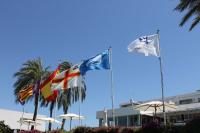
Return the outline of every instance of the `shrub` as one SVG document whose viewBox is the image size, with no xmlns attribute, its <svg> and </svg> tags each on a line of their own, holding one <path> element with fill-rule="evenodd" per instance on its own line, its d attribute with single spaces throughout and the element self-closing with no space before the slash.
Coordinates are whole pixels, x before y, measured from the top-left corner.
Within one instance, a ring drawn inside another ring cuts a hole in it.
<svg viewBox="0 0 200 133">
<path fill-rule="evenodd" d="M 78 127 L 72 131 L 74 132 L 72 133 L 93 133 L 92 128 L 88 127 L 84 127 L 80 126 L 82 127 Z"/>
<path fill-rule="evenodd" d="M 186 133 L 200 133 L 200 117 L 199 117 L 192 119 L 192 120 L 187 123 L 186 122 L 185 129 Z"/>
<path fill-rule="evenodd" d="M 134 132 L 133 128 L 122 128 L 120 132 L 121 133 L 134 133 Z"/>
<path fill-rule="evenodd" d="M 108 131 L 110 132 L 108 133 L 120 133 L 120 128 L 118 127 L 110 127 Z"/>
<path fill-rule="evenodd" d="M 97 128 L 94 128 L 93 131 L 95 133 L 108 133 L 108 127 L 101 127 Z"/>
<path fill-rule="evenodd" d="M 151 122 L 147 124 L 142 127 L 137 133 L 162 133 L 162 129 L 163 130 L 159 124 L 154 122 Z"/>
<path fill-rule="evenodd" d="M 94 128 L 93 131 L 95 133 L 119 133 L 119 127 L 101 127 L 97 128 Z"/>
<path fill-rule="evenodd" d="M 21 131 L 18 133 L 43 133 L 37 130 L 31 130 L 29 131 Z"/>
<path fill-rule="evenodd" d="M 12 133 L 12 131 L 8 125 L 4 124 L 4 121 L 0 121 L 0 133 Z"/>
<path fill-rule="evenodd" d="M 185 133 L 184 130 L 184 126 L 172 126 L 170 129 L 168 126 L 167 130 L 166 128 L 164 133 Z"/>
</svg>

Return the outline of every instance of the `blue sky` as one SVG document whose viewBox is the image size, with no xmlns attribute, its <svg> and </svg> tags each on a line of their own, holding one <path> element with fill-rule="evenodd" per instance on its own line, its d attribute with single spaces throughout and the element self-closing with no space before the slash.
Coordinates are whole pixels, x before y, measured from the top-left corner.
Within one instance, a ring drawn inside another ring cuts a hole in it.
<svg viewBox="0 0 200 133">
<path fill-rule="evenodd" d="M 6 1 L 0 1 L 0 44 L 1 48 L 0 57 L 0 68 L 1 78 L 0 108 L 3 108 L 22 111 L 22 106 L 14 103 L 13 88 L 13 84 L 16 80 L 13 75 L 22 65 L 27 60 L 41 57 L 45 66 L 51 66 L 51 70 L 55 69 L 60 59 L 70 61 L 74 64 L 97 54 L 105 50 L 111 45 L 113 49 L 113 67 L 115 98 L 115 108 L 121 103 L 127 102 L 131 98 L 137 101 L 161 97 L 159 63 L 157 57 L 146 57 L 140 54 L 127 52 L 127 47 L 130 42 L 141 36 L 156 33 L 156 29 L 160 29 L 160 37 L 161 53 L 163 57 L 164 83 L 165 95 L 170 96 L 189 92 L 193 92 L 200 88 L 200 65 L 199 61 L 200 53 L 199 37 L 197 36 L 199 31 L 199 25 L 192 31 L 188 33 L 189 24 L 186 24 L 182 29 L 178 25 L 183 15 L 173 10 L 178 2 L 178 0 L 169 0 L 165 1 L 157 0 L 88 0 L 62 0 L 58 1 L 52 0 L 26 0 L 16 1 L 12 0 Z M 81 105 L 81 113 L 87 117 L 82 123 L 89 126 L 97 126 L 98 122 L 96 119 L 96 111 L 106 108 L 111 108 L 111 96 L 109 71 L 104 70 L 100 71 L 89 71 L 86 76 L 87 94 L 86 100 Z M 69 112 L 78 113 L 78 102 L 70 107 Z M 33 102 L 31 102 L 24 107 L 27 112 L 33 112 Z M 48 115 L 48 109 L 44 108 L 40 108 L 38 113 Z M 62 111 L 58 111 L 57 114 L 62 114 Z M 70 128 L 67 122 L 66 128 Z M 72 124 L 77 125 L 77 121 Z"/>
</svg>

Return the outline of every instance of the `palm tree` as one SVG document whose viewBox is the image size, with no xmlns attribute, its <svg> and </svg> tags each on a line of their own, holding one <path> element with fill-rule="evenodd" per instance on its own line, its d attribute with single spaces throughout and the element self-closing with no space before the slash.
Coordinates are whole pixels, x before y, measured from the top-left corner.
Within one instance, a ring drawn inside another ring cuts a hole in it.
<svg viewBox="0 0 200 133">
<path fill-rule="evenodd" d="M 86 86 L 84 82 L 83 85 L 84 83 L 84 87 L 80 88 L 76 87 L 77 88 L 70 88 L 66 90 L 63 91 L 58 99 L 58 108 L 59 110 L 62 106 L 63 108 L 63 113 L 66 114 L 70 105 L 79 100 L 81 100 L 83 103 L 84 98 L 85 100 L 86 94 Z M 70 68 L 73 65 L 68 62 L 63 62 L 61 63 L 61 67 L 60 71 L 63 71 Z M 64 129 L 65 121 L 65 119 L 63 119 L 62 122 L 61 129 Z"/>
<path fill-rule="evenodd" d="M 187 12 L 183 18 L 182 19 L 179 25 L 182 26 L 193 16 L 195 16 L 195 17 L 191 25 L 189 30 L 191 31 L 200 21 L 200 0 L 180 0 L 179 4 L 176 6 L 175 10 L 179 11 L 180 12 L 186 11 L 187 9 Z"/>
<path fill-rule="evenodd" d="M 41 97 L 41 101 L 42 99 L 40 106 L 42 107 L 46 107 L 50 104 L 49 110 L 50 112 L 50 118 L 54 117 L 53 116 L 53 111 L 56 104 L 56 101 L 55 100 L 49 101 L 48 101 Z M 70 68 L 71 67 L 71 63 L 66 61 L 65 61 L 61 63 L 60 66 L 60 72 L 61 72 L 65 70 Z M 52 123 L 51 125 L 51 121 L 50 123 L 49 121 L 48 130 L 51 131 Z"/>
<path fill-rule="evenodd" d="M 38 105 L 39 93 L 39 89 L 40 81 L 46 78 L 49 74 L 48 69 L 49 67 L 44 68 L 42 62 L 40 58 L 32 60 L 29 60 L 23 64 L 22 68 L 17 72 L 14 75 L 15 79 L 16 77 L 17 79 L 13 86 L 14 86 L 14 94 L 16 99 L 16 103 L 19 103 L 18 99 L 18 95 L 19 91 L 31 85 L 36 85 L 35 90 L 36 90 L 34 94 L 34 104 L 35 106 L 34 110 L 33 121 L 35 121 L 37 116 Z M 33 97 L 31 97 L 26 100 L 29 101 L 33 98 Z M 31 129 L 32 131 L 34 128 L 34 126 L 32 126 Z"/>
<path fill-rule="evenodd" d="M 42 107 L 48 107 L 49 103 L 50 105 L 49 109 L 50 113 L 50 116 L 48 117 L 52 118 L 53 116 L 53 110 L 55 106 L 56 102 L 57 101 L 51 101 L 49 102 L 47 101 L 43 98 L 42 97 L 42 101 L 40 105 Z M 52 124 L 50 123 L 52 122 L 49 122 L 48 129 L 48 131 L 51 131 Z"/>
<path fill-rule="evenodd" d="M 77 102 L 79 99 L 82 103 L 84 99 L 85 101 L 86 93 L 86 87 L 84 82 L 84 87 L 79 88 L 81 87 L 70 88 L 64 91 L 59 98 L 58 103 L 58 108 L 61 109 L 59 108 L 63 107 L 63 113 L 66 114 L 67 114 L 67 113 L 69 106 L 75 102 Z M 65 121 L 65 119 L 63 119 L 62 122 L 61 129 L 64 129 Z"/>
</svg>

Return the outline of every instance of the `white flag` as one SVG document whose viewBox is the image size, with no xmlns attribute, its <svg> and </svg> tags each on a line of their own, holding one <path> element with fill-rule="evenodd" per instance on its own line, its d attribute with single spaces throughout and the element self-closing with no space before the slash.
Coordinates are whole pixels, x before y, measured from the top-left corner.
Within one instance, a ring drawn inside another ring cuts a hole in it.
<svg viewBox="0 0 200 133">
<path fill-rule="evenodd" d="M 159 47 L 158 34 L 153 34 L 155 35 L 143 36 L 135 40 L 128 45 L 128 52 L 136 52 L 145 54 L 145 56 L 150 56 L 150 55 L 159 57 L 160 56 L 159 51 Z"/>
<path fill-rule="evenodd" d="M 73 66 L 69 69 L 64 71 L 56 76 L 52 82 L 52 87 L 51 85 L 52 90 L 64 90 L 70 88 L 76 88 L 74 87 L 84 88 L 85 86 L 84 79 L 80 73 L 79 67 L 80 65 L 78 64 Z"/>
</svg>

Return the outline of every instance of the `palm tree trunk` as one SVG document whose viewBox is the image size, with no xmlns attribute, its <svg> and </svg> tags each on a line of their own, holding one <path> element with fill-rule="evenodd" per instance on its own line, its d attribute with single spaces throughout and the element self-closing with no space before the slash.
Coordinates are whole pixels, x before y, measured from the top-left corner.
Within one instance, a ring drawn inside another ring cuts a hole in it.
<svg viewBox="0 0 200 133">
<path fill-rule="evenodd" d="M 50 122 L 49 121 L 48 130 L 51 131 L 52 123 Z M 50 118 L 52 118 L 53 114 L 53 109 L 50 109 Z"/>
<path fill-rule="evenodd" d="M 38 107 L 39 95 L 39 85 L 40 81 L 38 81 L 36 85 L 37 85 L 37 87 L 35 91 L 35 106 L 34 110 L 33 121 L 35 121 L 37 116 Z M 32 125 L 31 128 L 31 130 L 34 130 L 34 125 Z"/>
<path fill-rule="evenodd" d="M 65 129 L 64 128 L 65 123 L 66 119 L 63 119 L 62 121 L 61 130 Z M 67 106 L 64 110 L 64 114 L 67 114 L 68 110 L 68 108 Z"/>
<path fill-rule="evenodd" d="M 65 123 L 66 119 L 63 119 L 62 121 L 61 130 L 65 129 L 64 128 Z"/>
</svg>

